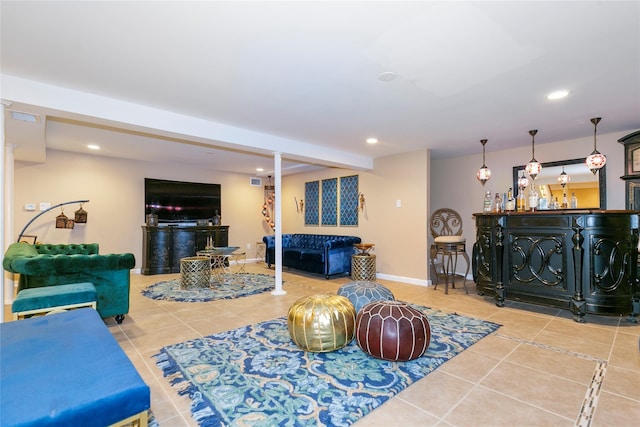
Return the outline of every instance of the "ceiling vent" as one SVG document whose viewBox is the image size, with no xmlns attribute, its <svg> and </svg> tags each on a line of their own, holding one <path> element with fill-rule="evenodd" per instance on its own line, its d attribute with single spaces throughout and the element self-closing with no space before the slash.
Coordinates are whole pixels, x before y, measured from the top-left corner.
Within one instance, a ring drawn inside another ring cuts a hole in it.
<svg viewBox="0 0 640 427">
<path fill-rule="evenodd" d="M 12 119 L 30 123 L 39 123 L 40 121 L 40 116 L 36 114 L 29 113 L 11 110 L 9 110 Z"/>
</svg>

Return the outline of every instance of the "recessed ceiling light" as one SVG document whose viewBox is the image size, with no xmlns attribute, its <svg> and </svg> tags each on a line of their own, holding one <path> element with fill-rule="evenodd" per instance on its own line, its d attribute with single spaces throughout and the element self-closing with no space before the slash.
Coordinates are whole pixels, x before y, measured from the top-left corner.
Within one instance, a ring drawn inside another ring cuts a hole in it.
<svg viewBox="0 0 640 427">
<path fill-rule="evenodd" d="M 86 146 L 88 147 L 88 148 L 92 150 L 99 150 L 100 148 L 101 147 L 95 144 L 90 144 Z"/>
<path fill-rule="evenodd" d="M 564 98 L 565 97 L 569 94 L 569 90 L 559 90 L 552 92 L 547 95 L 547 99 L 551 100 L 555 100 Z"/>
<path fill-rule="evenodd" d="M 378 143 L 378 139 L 373 137 L 369 138 L 367 138 L 366 141 L 368 144 L 374 144 Z"/>
<path fill-rule="evenodd" d="M 389 72 L 384 72 L 379 75 L 378 78 L 380 81 L 387 82 L 394 80 L 397 76 L 398 75 L 394 72 L 388 71 Z"/>
<path fill-rule="evenodd" d="M 264 170 L 263 168 L 259 167 L 255 169 L 257 170 L 255 171 L 259 172 L 263 172 Z"/>
</svg>

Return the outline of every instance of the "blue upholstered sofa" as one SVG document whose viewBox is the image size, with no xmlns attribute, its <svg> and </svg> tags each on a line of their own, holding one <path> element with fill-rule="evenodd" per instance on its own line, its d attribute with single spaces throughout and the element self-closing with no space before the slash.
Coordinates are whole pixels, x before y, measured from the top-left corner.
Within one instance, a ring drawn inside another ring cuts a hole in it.
<svg viewBox="0 0 640 427">
<path fill-rule="evenodd" d="M 95 287 L 97 295 L 97 310 L 103 319 L 114 315 L 117 322 L 121 323 L 129 310 L 130 270 L 135 266 L 135 259 L 132 253 L 119 254 L 98 254 L 99 248 L 98 243 L 84 244 L 39 244 L 33 245 L 23 242 L 10 244 L 3 259 L 3 268 L 7 271 L 20 275 L 19 280 L 18 291 L 28 288 L 59 285 L 83 282 L 91 282 Z"/>
<path fill-rule="evenodd" d="M 311 234 L 282 234 L 282 241 L 283 252 L 282 257 L 283 266 L 325 275 L 327 279 L 331 276 L 351 272 L 351 257 L 354 253 L 353 245 L 361 242 L 361 238 L 354 236 L 346 236 Z M 275 235 L 263 236 L 263 241 L 266 245 L 265 260 L 269 268 L 275 264 Z"/>
</svg>

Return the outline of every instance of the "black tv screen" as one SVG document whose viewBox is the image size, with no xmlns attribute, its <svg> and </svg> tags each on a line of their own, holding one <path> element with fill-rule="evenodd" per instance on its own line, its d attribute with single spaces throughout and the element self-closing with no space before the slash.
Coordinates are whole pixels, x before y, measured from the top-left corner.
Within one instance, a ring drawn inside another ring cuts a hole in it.
<svg viewBox="0 0 640 427">
<path fill-rule="evenodd" d="M 155 213 L 158 217 L 158 222 L 167 223 L 194 222 L 198 220 L 205 220 L 212 219 L 216 213 L 221 215 L 221 188 L 220 184 L 199 183 L 145 178 L 145 215 Z"/>
</svg>

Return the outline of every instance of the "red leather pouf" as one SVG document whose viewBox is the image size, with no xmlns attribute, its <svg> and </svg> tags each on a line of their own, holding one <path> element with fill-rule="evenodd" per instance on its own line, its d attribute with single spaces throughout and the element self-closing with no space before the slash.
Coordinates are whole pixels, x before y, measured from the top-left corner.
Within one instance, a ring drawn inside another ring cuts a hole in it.
<svg viewBox="0 0 640 427">
<path fill-rule="evenodd" d="M 356 322 L 356 337 L 358 345 L 363 351 L 376 358 L 392 361 L 407 361 L 415 359 L 423 355 L 429 346 L 431 333 L 429 323 L 425 314 L 405 303 L 400 301 L 377 301 L 365 305 L 357 315 Z"/>
</svg>

